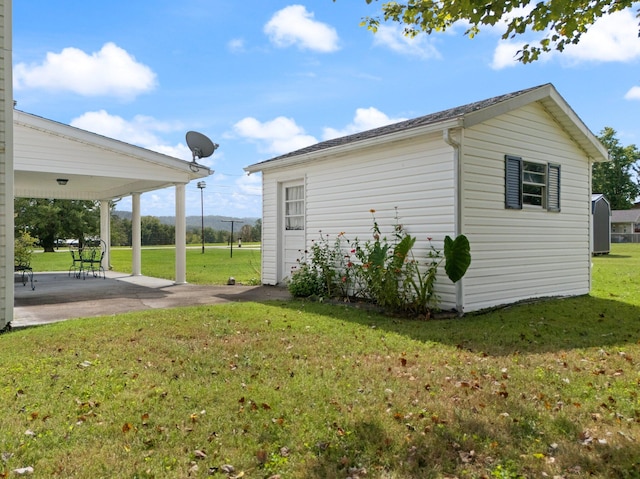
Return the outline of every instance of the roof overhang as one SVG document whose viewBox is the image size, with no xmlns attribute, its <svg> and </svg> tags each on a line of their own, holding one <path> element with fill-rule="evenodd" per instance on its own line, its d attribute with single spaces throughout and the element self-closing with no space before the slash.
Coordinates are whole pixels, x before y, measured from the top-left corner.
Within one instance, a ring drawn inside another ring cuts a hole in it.
<svg viewBox="0 0 640 479">
<path fill-rule="evenodd" d="M 324 158 L 342 155 L 368 148 L 389 144 L 390 142 L 399 141 L 441 131 L 445 129 L 459 128 L 463 126 L 462 118 L 457 118 L 438 123 L 431 124 L 387 134 L 341 145 L 302 154 L 279 159 L 275 161 L 267 161 L 251 165 L 243 168 L 248 174 L 296 165 L 302 164 Z"/>
<path fill-rule="evenodd" d="M 186 184 L 193 180 L 203 178 L 214 173 L 208 167 L 159 153 L 20 111 L 14 109 L 13 122 L 14 154 L 14 193 L 15 197 L 97 200 L 108 200 L 160 189 L 178 184 Z M 60 185 L 57 179 L 67 179 L 66 184 Z"/>
<path fill-rule="evenodd" d="M 243 169 L 249 174 L 297 165 L 329 157 L 334 157 L 354 151 L 403 139 L 411 138 L 425 134 L 457 128 L 468 128 L 534 102 L 538 102 L 585 154 L 591 162 L 608 161 L 608 152 L 551 84 L 546 84 L 510 96 L 472 111 L 455 111 L 451 117 L 434 121 L 430 123 L 413 126 L 412 122 L 403 122 L 409 126 L 403 129 L 396 129 L 390 132 L 379 129 L 384 133 L 351 140 L 345 136 L 345 141 L 334 146 L 325 146 L 328 142 L 318 143 L 317 148 L 313 147 L 247 166 Z"/>
<path fill-rule="evenodd" d="M 552 84 L 546 84 L 515 97 L 480 110 L 464 114 L 464 126 L 469 127 L 501 114 L 509 112 L 534 102 L 539 102 L 547 112 L 586 154 L 592 162 L 609 161 L 608 151 L 589 129 L 559 93 Z"/>
</svg>

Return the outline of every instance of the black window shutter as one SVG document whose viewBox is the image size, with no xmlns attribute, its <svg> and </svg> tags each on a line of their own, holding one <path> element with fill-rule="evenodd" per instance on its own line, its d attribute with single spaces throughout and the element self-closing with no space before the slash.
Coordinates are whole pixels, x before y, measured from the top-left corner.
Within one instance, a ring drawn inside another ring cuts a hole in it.
<svg viewBox="0 0 640 479">
<path fill-rule="evenodd" d="M 522 209 L 522 158 L 508 155 L 505 155 L 505 207 L 508 209 Z"/>
<path fill-rule="evenodd" d="M 554 164 L 548 164 L 547 185 L 547 211 L 560 212 L 560 165 Z"/>
</svg>

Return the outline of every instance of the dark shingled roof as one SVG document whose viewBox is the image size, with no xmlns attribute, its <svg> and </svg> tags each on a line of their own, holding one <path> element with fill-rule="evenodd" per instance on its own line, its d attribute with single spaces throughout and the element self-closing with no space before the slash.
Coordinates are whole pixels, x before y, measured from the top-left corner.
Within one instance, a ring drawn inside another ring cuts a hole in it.
<svg viewBox="0 0 640 479">
<path fill-rule="evenodd" d="M 325 141 L 258 163 L 258 165 L 280 160 L 356 142 L 374 138 L 394 133 L 458 118 L 466 114 L 492 106 L 519 96 L 547 85 L 547 84 L 522 90 L 453 108 L 412 119 L 349 135 Z"/>
</svg>

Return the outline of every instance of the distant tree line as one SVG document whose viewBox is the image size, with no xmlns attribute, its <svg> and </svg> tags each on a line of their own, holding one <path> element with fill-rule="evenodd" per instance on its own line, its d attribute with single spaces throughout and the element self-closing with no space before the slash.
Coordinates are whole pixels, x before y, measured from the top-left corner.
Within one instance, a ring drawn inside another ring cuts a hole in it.
<svg viewBox="0 0 640 479">
<path fill-rule="evenodd" d="M 72 239 L 81 241 L 85 239 L 99 236 L 100 206 L 97 201 L 48 199 L 15 198 L 15 238 L 20 237 L 24 232 L 28 232 L 46 252 L 53 252 L 60 244 L 61 240 Z M 142 216 L 141 221 L 141 242 L 143 246 L 175 244 L 175 226 L 162 223 L 156 216 Z M 257 242 L 261 241 L 261 222 L 259 218 L 254 225 L 243 225 L 238 231 L 234 231 L 232 239 L 230 231 L 218 230 L 208 227 L 204 228 L 205 243 L 226 243 L 230 241 Z M 116 246 L 132 246 L 132 220 L 111 214 L 111 245 Z M 186 244 L 198 244 L 202 242 L 202 232 L 200 227 L 187 227 Z"/>
<path fill-rule="evenodd" d="M 141 242 L 143 246 L 175 244 L 175 226 L 162 223 L 156 216 L 142 216 L 141 221 Z M 210 227 L 204 227 L 204 237 L 205 243 L 227 243 L 231 241 L 236 242 L 240 240 L 244 242 L 261 242 L 261 222 L 259 218 L 254 225 L 243 225 L 239 231 L 235 231 L 231 239 L 231 231 L 221 230 L 216 230 Z M 131 220 L 113 215 L 111 223 L 111 243 L 115 246 L 130 246 L 132 242 Z M 200 244 L 202 240 L 202 228 L 190 226 L 186 231 L 186 244 Z"/>
</svg>

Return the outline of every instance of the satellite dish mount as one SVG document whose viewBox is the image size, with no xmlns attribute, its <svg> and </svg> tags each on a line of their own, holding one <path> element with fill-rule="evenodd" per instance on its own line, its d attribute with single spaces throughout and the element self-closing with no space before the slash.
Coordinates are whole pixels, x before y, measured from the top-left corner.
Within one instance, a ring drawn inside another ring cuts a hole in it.
<svg viewBox="0 0 640 479">
<path fill-rule="evenodd" d="M 196 163 L 196 159 L 210 157 L 219 146 L 217 143 L 213 143 L 208 137 L 200 133 L 193 131 L 188 131 L 186 134 L 186 141 L 188 146 L 192 152 L 193 158 L 193 163 Z"/>
</svg>

